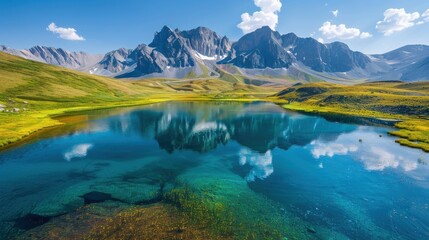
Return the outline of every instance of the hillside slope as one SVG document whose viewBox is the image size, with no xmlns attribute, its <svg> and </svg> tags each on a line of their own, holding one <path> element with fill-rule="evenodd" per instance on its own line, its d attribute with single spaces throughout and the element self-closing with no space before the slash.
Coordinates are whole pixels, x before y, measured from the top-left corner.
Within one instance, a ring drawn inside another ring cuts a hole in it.
<svg viewBox="0 0 429 240">
<path fill-rule="evenodd" d="M 119 104 L 120 102 L 138 99 L 152 92 L 151 89 L 137 84 L 122 82 L 112 79 L 102 77 L 98 77 L 70 70 L 20 58 L 0 52 L 0 147 L 16 141 L 30 134 L 43 128 L 57 125 L 61 123 L 51 118 L 51 116 L 61 114 L 67 111 L 73 111 L 89 109 L 104 106 L 111 106 Z"/>
<path fill-rule="evenodd" d="M 71 102 L 75 101 L 80 102 L 91 102 L 111 100 L 115 100 L 120 97 L 138 95 L 145 89 L 136 84 L 129 83 L 103 77 L 95 76 L 49 65 L 12 56 L 4 53 L 0 53 L 0 76 L 1 80 L 0 89 L 0 96 L 2 99 L 7 98 L 17 98 L 29 100 L 37 100 L 63 102 Z"/>
</svg>

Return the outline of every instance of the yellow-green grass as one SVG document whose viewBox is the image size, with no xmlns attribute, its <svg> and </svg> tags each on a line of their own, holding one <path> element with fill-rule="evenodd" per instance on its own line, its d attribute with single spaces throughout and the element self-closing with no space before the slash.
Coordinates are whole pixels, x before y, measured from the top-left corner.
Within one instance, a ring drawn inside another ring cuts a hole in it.
<svg viewBox="0 0 429 240">
<path fill-rule="evenodd" d="M 390 133 L 399 137 L 397 142 L 403 145 L 415 148 L 419 148 L 425 151 L 429 152 L 429 82 L 411 83 L 389 82 L 378 82 L 355 85 L 353 86 L 347 86 L 329 83 L 318 83 L 306 84 L 292 87 L 270 98 L 280 104 L 285 108 L 292 110 L 315 113 L 323 115 L 329 115 L 336 114 L 399 121 L 394 125 L 399 129 Z"/>
</svg>

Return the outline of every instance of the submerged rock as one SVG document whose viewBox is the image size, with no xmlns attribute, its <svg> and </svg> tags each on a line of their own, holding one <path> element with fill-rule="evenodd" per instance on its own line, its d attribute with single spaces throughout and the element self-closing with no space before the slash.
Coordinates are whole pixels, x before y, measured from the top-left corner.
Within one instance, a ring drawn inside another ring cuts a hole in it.
<svg viewBox="0 0 429 240">
<path fill-rule="evenodd" d="M 80 197 L 84 199 L 84 203 L 86 204 L 99 203 L 104 202 L 110 200 L 116 200 L 112 198 L 111 194 L 108 194 L 96 191 L 92 191 L 92 192 L 87 193 Z"/>
<path fill-rule="evenodd" d="M 159 202 L 156 198 L 160 191 L 160 187 L 159 183 L 148 184 L 146 179 L 132 179 L 138 182 L 112 182 L 86 181 L 85 184 L 81 184 L 68 187 L 61 190 L 54 195 L 49 197 L 38 203 L 31 211 L 31 213 L 47 216 L 55 216 L 71 212 L 86 204 L 90 204 L 99 202 L 112 201 L 139 205 L 143 205 L 150 203 Z M 173 188 L 173 185 L 166 183 L 163 188 L 167 191 Z"/>
<path fill-rule="evenodd" d="M 52 217 L 47 217 L 35 214 L 29 213 L 24 216 L 17 219 L 15 219 L 14 227 L 24 230 L 29 230 L 35 228 L 44 224 L 48 222 L 51 218 Z"/>
</svg>

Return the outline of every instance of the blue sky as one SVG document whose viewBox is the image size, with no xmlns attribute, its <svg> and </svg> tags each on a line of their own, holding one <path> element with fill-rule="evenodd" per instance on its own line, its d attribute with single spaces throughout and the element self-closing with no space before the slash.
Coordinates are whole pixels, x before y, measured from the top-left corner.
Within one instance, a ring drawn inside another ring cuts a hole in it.
<svg viewBox="0 0 429 240">
<path fill-rule="evenodd" d="M 312 37 L 328 42 L 339 40 L 349 44 L 352 49 L 369 53 L 382 53 L 407 44 L 429 44 L 429 10 L 429 1 L 415 0 L 320 0 L 299 1 L 295 0 L 137 0 L 36 0 L 0 0 L 0 44 L 19 49 L 40 45 L 59 47 L 74 51 L 85 51 L 93 53 L 102 53 L 122 47 L 133 48 L 142 43 L 150 43 L 155 32 L 167 25 L 172 28 L 189 29 L 199 26 L 206 26 L 234 41 L 263 22 L 282 33 L 294 32 L 301 37 Z M 246 17 L 242 18 L 243 13 L 248 13 Z M 333 11 L 338 11 L 335 17 Z"/>
</svg>

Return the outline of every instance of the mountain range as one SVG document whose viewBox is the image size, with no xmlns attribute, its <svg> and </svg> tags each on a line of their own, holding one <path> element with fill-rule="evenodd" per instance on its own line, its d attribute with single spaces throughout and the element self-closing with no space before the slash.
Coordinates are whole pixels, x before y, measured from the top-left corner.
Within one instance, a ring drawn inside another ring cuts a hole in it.
<svg viewBox="0 0 429 240">
<path fill-rule="evenodd" d="M 122 48 L 109 52 L 104 55 L 97 55 L 80 52 L 71 52 L 58 48 L 36 46 L 27 50 L 21 50 L 11 49 L 5 46 L 0 46 L 1 51 L 24 58 L 64 67 L 93 74 L 121 78 L 200 78 L 220 77 L 225 73 L 242 76 L 244 79 L 261 80 L 262 84 L 273 81 L 262 81 L 268 79 L 323 80 L 327 81 L 380 80 L 393 80 L 416 81 L 429 79 L 429 46 L 421 45 L 409 45 L 384 54 L 370 55 L 351 50 L 347 45 L 341 42 L 335 42 L 324 44 L 312 38 L 301 38 L 293 33 L 283 35 L 267 27 L 263 27 L 251 33 L 245 35 L 236 42 L 232 42 L 225 36 L 221 36 L 208 28 L 202 27 L 186 31 L 182 31 L 164 26 L 160 31 L 156 33 L 152 42 L 148 45 L 142 44 L 133 49 Z"/>
</svg>

